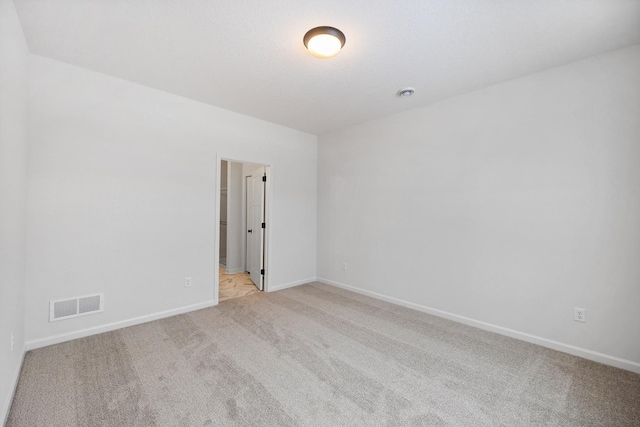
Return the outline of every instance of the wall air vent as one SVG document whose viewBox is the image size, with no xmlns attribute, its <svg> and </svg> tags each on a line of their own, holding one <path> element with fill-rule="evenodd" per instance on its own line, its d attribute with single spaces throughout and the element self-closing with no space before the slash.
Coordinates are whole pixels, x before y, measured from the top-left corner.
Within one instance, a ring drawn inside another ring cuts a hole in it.
<svg viewBox="0 0 640 427">
<path fill-rule="evenodd" d="M 94 295 L 50 301 L 50 322 L 101 312 L 104 310 L 104 293 Z"/>
</svg>

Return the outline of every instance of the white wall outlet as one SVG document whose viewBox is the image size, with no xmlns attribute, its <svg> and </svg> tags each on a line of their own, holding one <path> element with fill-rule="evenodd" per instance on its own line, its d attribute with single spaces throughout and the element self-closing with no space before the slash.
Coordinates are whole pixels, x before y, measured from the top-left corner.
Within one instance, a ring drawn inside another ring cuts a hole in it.
<svg viewBox="0 0 640 427">
<path fill-rule="evenodd" d="M 342 264 L 342 269 L 343 271 L 347 271 L 347 264 L 348 263 L 344 262 Z"/>
<path fill-rule="evenodd" d="M 586 310 L 583 308 L 574 307 L 574 321 L 582 322 L 586 322 Z"/>
<path fill-rule="evenodd" d="M 15 341 L 14 333 L 11 333 L 11 347 L 10 345 L 11 351 L 14 351 Z"/>
<path fill-rule="evenodd" d="M 191 287 L 192 283 L 192 281 L 191 277 L 186 277 L 185 280 L 185 287 Z"/>
</svg>

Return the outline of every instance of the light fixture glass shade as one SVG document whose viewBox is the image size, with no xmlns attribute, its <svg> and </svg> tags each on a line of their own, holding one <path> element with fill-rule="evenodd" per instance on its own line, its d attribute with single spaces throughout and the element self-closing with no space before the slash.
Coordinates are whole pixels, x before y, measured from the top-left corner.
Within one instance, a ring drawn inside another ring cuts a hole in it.
<svg viewBox="0 0 640 427">
<path fill-rule="evenodd" d="M 322 58 L 327 58 L 335 56 L 340 50 L 342 46 L 340 42 L 337 38 L 332 35 L 325 34 L 321 34 L 313 37 L 308 43 L 307 47 L 311 54 L 317 57 Z"/>
<path fill-rule="evenodd" d="M 341 49 L 344 45 L 346 41 L 344 34 L 339 30 L 334 27 L 317 27 L 312 29 L 306 33 L 303 40 L 306 47 L 313 56 L 320 58 L 329 58 L 335 56 Z"/>
</svg>

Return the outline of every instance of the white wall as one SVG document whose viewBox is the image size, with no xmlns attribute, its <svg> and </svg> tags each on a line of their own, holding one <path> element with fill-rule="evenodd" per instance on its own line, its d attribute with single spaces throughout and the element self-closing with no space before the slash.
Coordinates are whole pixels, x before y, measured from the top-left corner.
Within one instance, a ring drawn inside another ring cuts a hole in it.
<svg viewBox="0 0 640 427">
<path fill-rule="evenodd" d="M 319 170 L 318 275 L 323 279 L 528 334 L 634 362 L 623 366 L 640 369 L 640 176 L 640 46 L 631 47 L 484 89 L 435 104 L 319 137 Z M 573 322 L 573 307 L 587 308 L 587 324 Z M 342 271 L 341 262 L 349 263 L 347 271 Z"/>
<path fill-rule="evenodd" d="M 22 360 L 24 344 L 24 284 L 25 250 L 26 196 L 27 134 L 28 54 L 28 49 L 12 0 L 0 0 L 0 424 L 4 423 L 10 405 L 15 383 Z M 15 340 L 14 351 L 10 351 L 10 337 L 13 332 Z"/>
<path fill-rule="evenodd" d="M 271 284 L 280 285 L 315 278 L 317 137 L 34 55 L 31 59 L 30 119 L 31 123 L 27 250 L 26 329 L 31 346 L 52 342 L 52 337 L 177 308 L 213 301 L 214 276 L 218 263 L 214 253 L 217 242 L 215 215 L 217 156 L 270 164 L 273 170 Z M 48 323 L 48 300 L 92 293 L 105 292 L 105 313 Z M 192 276 L 192 288 L 184 288 L 185 276 Z"/>
<path fill-rule="evenodd" d="M 242 175 L 243 164 L 235 162 L 229 162 L 228 190 L 227 241 L 227 261 L 226 268 L 228 273 L 245 272 L 244 254 L 242 250 L 246 232 L 243 227 L 243 187 L 244 179 Z"/>
</svg>

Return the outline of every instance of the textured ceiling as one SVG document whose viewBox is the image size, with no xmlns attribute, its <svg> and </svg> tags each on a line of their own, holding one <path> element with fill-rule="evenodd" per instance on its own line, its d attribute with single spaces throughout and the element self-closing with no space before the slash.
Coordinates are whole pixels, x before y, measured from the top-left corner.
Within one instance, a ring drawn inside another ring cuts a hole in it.
<svg viewBox="0 0 640 427">
<path fill-rule="evenodd" d="M 74 0 L 14 0 L 31 52 L 314 134 L 321 134 L 435 101 L 621 47 L 640 43 L 640 0 L 395 0 Z M 339 56 L 323 60 L 312 57 L 303 46 L 302 37 L 312 26 L 333 25 L 346 33 L 347 43 Z M 398 98 L 395 91 L 408 85 L 418 89 L 412 98 Z"/>
</svg>

